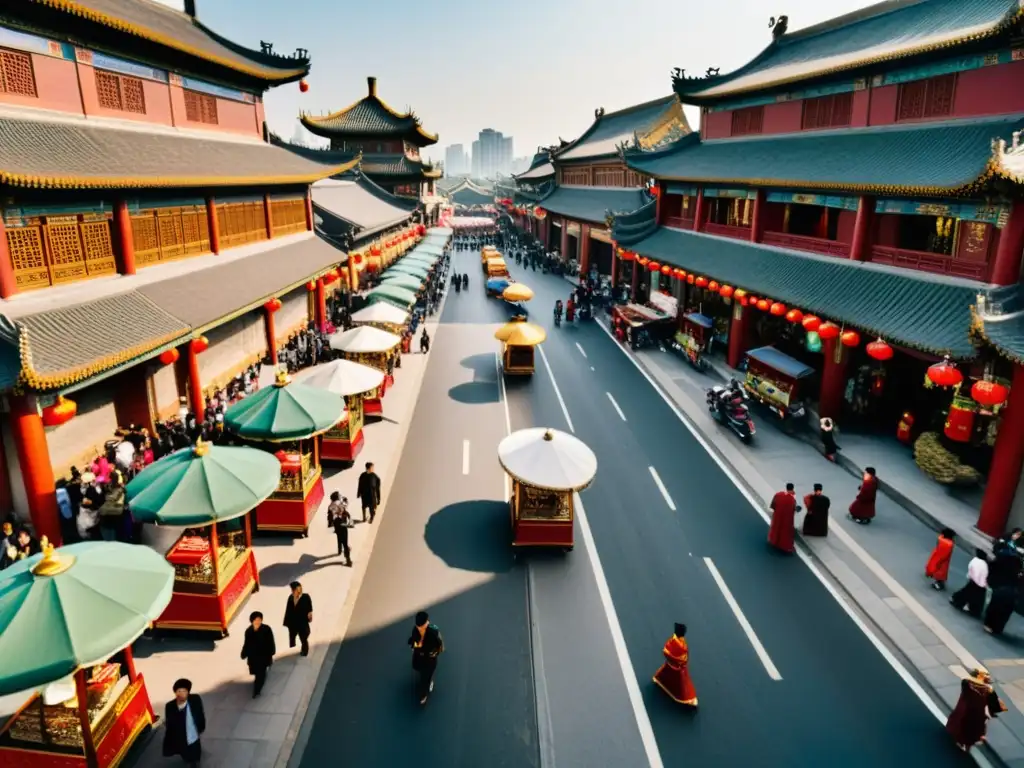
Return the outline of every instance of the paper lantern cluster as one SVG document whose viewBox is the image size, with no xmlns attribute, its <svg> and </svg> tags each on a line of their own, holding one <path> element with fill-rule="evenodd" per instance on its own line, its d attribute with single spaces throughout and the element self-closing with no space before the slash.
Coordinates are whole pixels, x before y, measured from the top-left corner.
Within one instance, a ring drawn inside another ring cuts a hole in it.
<svg viewBox="0 0 1024 768">
<path fill-rule="evenodd" d="M 74 418 L 77 413 L 77 403 L 59 395 L 55 403 L 42 409 L 42 418 L 44 426 L 49 427 L 56 427 L 64 424 Z"/>
</svg>

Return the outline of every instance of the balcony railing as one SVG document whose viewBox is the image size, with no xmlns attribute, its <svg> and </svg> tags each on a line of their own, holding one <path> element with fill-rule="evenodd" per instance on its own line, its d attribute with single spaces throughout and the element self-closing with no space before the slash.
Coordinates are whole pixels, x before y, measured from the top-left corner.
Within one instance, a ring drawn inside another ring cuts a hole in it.
<svg viewBox="0 0 1024 768">
<path fill-rule="evenodd" d="M 816 237 L 805 236 L 776 232 L 764 232 L 763 237 L 763 244 L 798 250 L 843 257 L 848 257 L 850 244 Z"/>
<path fill-rule="evenodd" d="M 749 240 L 751 236 L 751 231 L 749 227 L 717 224 L 708 222 L 704 226 L 704 231 L 709 234 L 743 240 Z"/>
<path fill-rule="evenodd" d="M 694 227 L 694 218 L 674 217 L 665 217 L 665 226 L 683 230 L 692 230 Z"/>
<path fill-rule="evenodd" d="M 960 260 L 944 255 L 879 245 L 874 245 L 872 249 L 871 261 L 875 263 L 982 281 L 986 279 L 988 265 L 984 262 Z"/>
</svg>

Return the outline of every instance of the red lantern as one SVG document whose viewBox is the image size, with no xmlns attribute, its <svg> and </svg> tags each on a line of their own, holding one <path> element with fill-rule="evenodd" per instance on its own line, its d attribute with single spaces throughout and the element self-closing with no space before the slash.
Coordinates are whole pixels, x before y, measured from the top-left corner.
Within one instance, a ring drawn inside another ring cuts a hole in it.
<svg viewBox="0 0 1024 768">
<path fill-rule="evenodd" d="M 356 268 L 360 268 L 362 266 L 363 256 L 361 253 L 351 253 L 350 256 L 353 264 Z"/>
<path fill-rule="evenodd" d="M 711 280 L 708 284 L 707 288 L 710 292 L 717 293 L 720 291 L 721 286 L 717 281 Z"/>
<path fill-rule="evenodd" d="M 647 268 L 652 272 L 656 272 L 660 270 L 661 266 L 659 262 L 655 261 L 651 261 L 647 264 Z"/>
<path fill-rule="evenodd" d="M 209 341 L 207 337 L 203 336 L 199 336 L 191 341 L 191 346 L 194 353 L 198 354 L 206 351 L 209 347 Z"/>
<path fill-rule="evenodd" d="M 801 322 L 806 332 L 818 332 L 822 322 L 819 318 L 813 315 L 805 315 Z"/>
<path fill-rule="evenodd" d="M 534 218 L 538 220 L 543 220 L 546 218 L 547 214 L 546 210 L 540 207 L 536 207 L 533 212 Z"/>
<path fill-rule="evenodd" d="M 416 228 L 417 235 L 421 236 L 425 235 L 426 231 L 426 226 L 422 224 L 418 224 Z"/>
<path fill-rule="evenodd" d="M 685 279 L 686 271 L 680 268 L 675 268 L 673 271 L 673 275 L 679 280 Z"/>
<path fill-rule="evenodd" d="M 642 267 L 645 266 L 649 263 L 649 259 L 645 257 L 640 256 L 635 254 L 637 264 Z"/>
<path fill-rule="evenodd" d="M 947 387 L 951 387 L 960 384 L 963 380 L 963 375 L 947 355 L 941 362 L 934 364 L 928 368 L 927 373 L 928 379 L 938 386 Z"/>
<path fill-rule="evenodd" d="M 892 347 L 879 337 L 877 340 L 868 344 L 865 349 L 868 356 L 877 361 L 886 361 L 892 359 L 894 352 Z"/>
<path fill-rule="evenodd" d="M 381 248 L 376 244 L 371 247 L 370 252 L 371 256 L 378 257 L 381 255 Z"/>
<path fill-rule="evenodd" d="M 309 85 L 305 79 L 299 81 L 299 86 L 300 92 L 305 93 L 309 91 Z"/>
<path fill-rule="evenodd" d="M 1008 387 L 995 381 L 985 380 L 979 380 L 974 383 L 971 390 L 971 397 L 980 404 L 987 407 L 992 407 L 1000 405 L 1006 401 L 1008 397 L 1009 391 Z"/>
<path fill-rule="evenodd" d="M 272 313 L 280 310 L 282 306 L 282 302 L 277 298 L 272 298 L 263 305 L 265 310 Z"/>
<path fill-rule="evenodd" d="M 780 317 L 786 314 L 787 309 L 786 309 L 785 305 L 779 302 L 773 302 L 770 307 L 770 312 L 773 316 Z"/>
<path fill-rule="evenodd" d="M 829 322 L 825 322 L 820 324 L 817 330 L 819 337 L 823 340 L 832 340 L 838 338 L 841 332 L 841 328 L 833 323 Z"/>
<path fill-rule="evenodd" d="M 691 273 L 692 274 L 688 274 L 686 279 L 688 284 L 692 285 L 695 283 L 696 277 Z"/>
<path fill-rule="evenodd" d="M 734 288 L 728 285 L 723 285 L 720 289 L 720 294 L 724 299 L 728 299 L 732 298 L 735 292 Z"/>
<path fill-rule="evenodd" d="M 666 275 L 670 275 L 672 273 L 673 269 L 671 266 L 667 265 L 662 265 L 661 270 L 662 274 Z"/>
<path fill-rule="evenodd" d="M 695 285 L 699 288 L 705 288 L 710 284 L 707 278 L 703 276 L 700 276 L 695 279 Z"/>
<path fill-rule="evenodd" d="M 170 365 L 175 363 L 180 358 L 180 354 L 177 348 L 171 348 L 163 351 L 158 358 L 162 365 Z"/>
<path fill-rule="evenodd" d="M 803 320 L 803 314 L 800 310 L 796 309 L 792 309 L 787 312 L 785 316 L 787 321 L 794 324 L 799 323 Z"/>
<path fill-rule="evenodd" d="M 853 330 L 847 330 L 841 334 L 840 340 L 843 345 L 849 347 L 857 347 L 860 343 L 860 337 L 859 333 Z"/>
<path fill-rule="evenodd" d="M 767 299 L 762 298 L 757 301 L 756 305 L 758 310 L 763 311 L 768 311 L 771 305 Z"/>
<path fill-rule="evenodd" d="M 72 419 L 77 414 L 77 403 L 62 396 L 58 396 L 57 401 L 53 404 L 42 409 L 42 418 L 44 426 L 49 427 L 55 427 L 66 423 Z"/>
<path fill-rule="evenodd" d="M 622 254 L 623 261 L 633 261 L 637 260 L 637 254 L 633 252 L 628 250 L 624 250 Z"/>
<path fill-rule="evenodd" d="M 306 287 L 309 292 L 313 292 L 316 288 L 316 282 L 314 281 L 311 281 L 307 282 Z"/>
</svg>

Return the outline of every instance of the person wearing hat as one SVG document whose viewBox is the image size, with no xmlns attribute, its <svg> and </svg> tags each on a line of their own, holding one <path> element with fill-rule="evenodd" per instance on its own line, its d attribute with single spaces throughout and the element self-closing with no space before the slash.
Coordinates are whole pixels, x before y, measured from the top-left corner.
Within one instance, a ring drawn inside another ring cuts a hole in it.
<svg viewBox="0 0 1024 768">
<path fill-rule="evenodd" d="M 986 669 L 980 667 L 973 670 L 969 676 L 961 681 L 961 692 L 956 706 L 948 719 L 945 727 L 959 749 L 965 752 L 985 740 L 987 729 L 987 720 L 1007 710 L 1005 705 L 999 698 L 992 685 L 992 678 Z"/>
<path fill-rule="evenodd" d="M 666 641 L 663 650 L 665 661 L 653 677 L 654 683 L 660 688 L 675 702 L 695 709 L 698 705 L 698 698 L 688 671 L 688 645 L 685 637 L 687 628 L 685 624 L 675 623 L 673 635 Z"/>
<path fill-rule="evenodd" d="M 253 698 L 259 697 L 265 683 L 267 671 L 273 662 L 273 658 L 276 653 L 276 646 L 272 630 L 269 626 L 263 623 L 263 614 L 257 610 L 249 614 L 250 625 L 245 631 L 241 658 L 247 661 L 250 674 L 254 676 Z"/>
<path fill-rule="evenodd" d="M 165 757 L 180 756 L 189 767 L 199 766 L 201 757 L 201 745 L 200 738 L 206 727 L 205 713 L 201 696 L 192 693 L 192 681 L 183 678 L 176 681 L 173 686 L 175 697 L 166 703 L 165 708 L 163 751 Z"/>
</svg>

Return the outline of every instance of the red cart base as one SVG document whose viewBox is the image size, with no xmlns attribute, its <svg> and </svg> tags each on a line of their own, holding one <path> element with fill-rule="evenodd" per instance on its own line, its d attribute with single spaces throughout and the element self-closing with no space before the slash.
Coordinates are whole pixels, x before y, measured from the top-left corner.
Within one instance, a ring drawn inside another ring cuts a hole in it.
<svg viewBox="0 0 1024 768">
<path fill-rule="evenodd" d="M 364 416 L 383 416 L 383 409 L 382 400 L 379 398 L 367 398 L 363 400 Z"/>
<path fill-rule="evenodd" d="M 154 624 L 157 629 L 204 631 L 226 633 L 232 620 L 250 593 L 258 588 L 257 573 L 254 554 L 251 549 L 242 564 L 226 583 L 218 595 L 208 595 L 174 592 L 167 608 Z"/>
<path fill-rule="evenodd" d="M 573 521 L 548 522 L 523 520 L 513 520 L 513 537 L 512 546 L 517 547 L 554 547 L 566 549 L 572 549 L 574 545 Z"/>
<path fill-rule="evenodd" d="M 352 440 L 333 439 L 325 436 L 322 440 L 320 460 L 329 460 L 352 463 L 359 454 L 364 444 L 364 436 L 361 428 Z"/>
<path fill-rule="evenodd" d="M 275 531 L 307 533 L 309 526 L 324 496 L 322 476 L 320 473 L 303 499 L 270 498 L 260 504 L 255 511 L 256 531 Z"/>
</svg>

